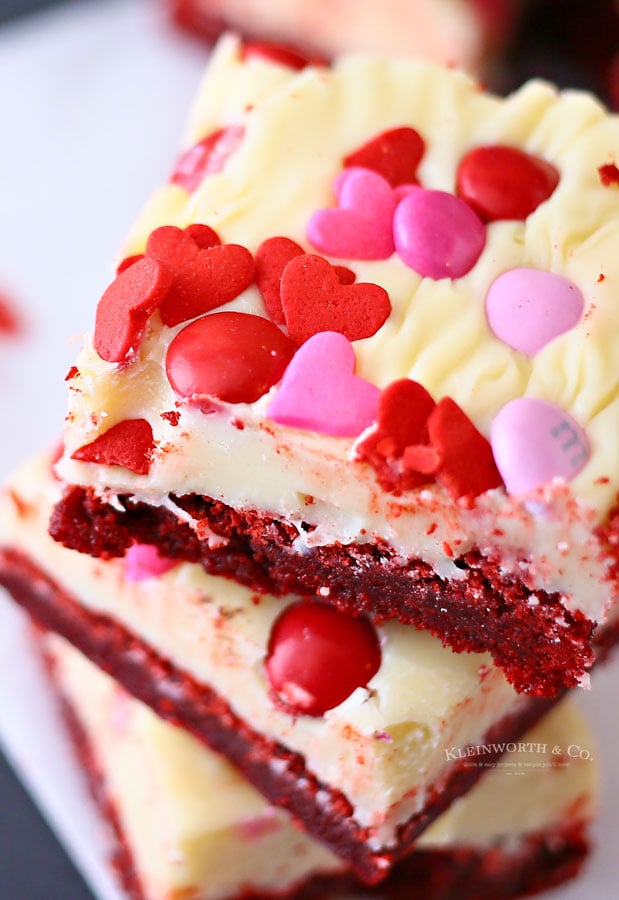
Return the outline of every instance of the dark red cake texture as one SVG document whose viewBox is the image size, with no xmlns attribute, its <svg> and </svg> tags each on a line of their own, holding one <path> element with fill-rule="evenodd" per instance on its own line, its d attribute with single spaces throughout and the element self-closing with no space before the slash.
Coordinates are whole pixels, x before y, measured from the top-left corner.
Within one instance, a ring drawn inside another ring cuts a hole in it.
<svg viewBox="0 0 619 900">
<path fill-rule="evenodd" d="M 359 878 L 369 885 L 384 880 L 393 864 L 410 853 L 417 837 L 458 797 L 466 793 L 479 779 L 485 769 L 468 764 L 466 754 L 454 761 L 448 773 L 428 790 L 426 807 L 400 826 L 396 847 L 373 850 L 368 846 L 369 831 L 355 821 L 353 808 L 342 792 L 320 782 L 306 767 L 303 757 L 258 733 L 236 715 L 223 698 L 153 650 L 147 644 L 111 618 L 87 610 L 39 567 L 18 551 L 0 550 L 0 581 L 41 627 L 57 632 L 163 718 L 186 729 L 212 749 L 225 755 L 268 801 L 287 810 L 309 832 L 347 862 Z M 517 714 L 504 717 L 482 739 L 483 744 L 504 744 L 518 740 L 557 702 L 557 698 L 524 698 Z M 619 625 L 612 634 L 606 633 L 606 650 L 619 638 Z M 499 745 L 484 760 L 491 763 L 501 755 Z"/>
<path fill-rule="evenodd" d="M 393 619 L 431 632 L 456 652 L 489 652 L 517 691 L 534 696 L 554 696 L 566 687 L 576 687 L 593 661 L 592 640 L 596 625 L 579 612 L 567 612 L 558 593 L 533 592 L 515 578 L 502 571 L 499 560 L 488 559 L 473 551 L 451 560 L 463 573 L 457 580 L 444 580 L 420 559 L 403 560 L 389 545 L 377 543 L 317 546 L 300 553 L 294 549 L 299 532 L 295 526 L 251 510 L 236 510 L 222 503 L 196 495 L 172 499 L 208 534 L 213 532 L 225 539 L 215 548 L 207 537 L 201 541 L 196 529 L 167 509 L 134 502 L 130 497 L 122 498 L 120 509 L 105 503 L 92 489 L 73 486 L 68 489 L 52 515 L 50 534 L 64 546 L 101 558 L 121 557 L 134 541 L 155 545 L 162 556 L 202 564 L 207 572 L 235 579 L 258 592 L 316 596 L 352 614 L 367 613 L 377 622 Z"/>
</svg>

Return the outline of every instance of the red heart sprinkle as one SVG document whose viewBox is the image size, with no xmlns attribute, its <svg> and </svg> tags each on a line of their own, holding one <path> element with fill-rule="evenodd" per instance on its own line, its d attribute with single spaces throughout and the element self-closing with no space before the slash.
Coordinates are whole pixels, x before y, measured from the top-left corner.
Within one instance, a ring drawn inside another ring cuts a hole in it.
<svg viewBox="0 0 619 900">
<path fill-rule="evenodd" d="M 285 267 L 281 279 L 281 298 L 286 322 L 290 336 L 298 344 L 304 343 L 310 336 L 323 331 L 337 331 L 353 341 L 373 336 L 384 323 L 391 312 L 391 304 L 387 292 L 380 286 L 368 283 L 342 284 L 333 266 L 322 257 L 312 254 L 306 254 L 291 260 Z"/>
<path fill-rule="evenodd" d="M 183 230 L 193 239 L 200 249 L 205 250 L 221 244 L 221 239 L 215 230 L 206 224 L 198 223 L 192 223 Z"/>
<path fill-rule="evenodd" d="M 310 65 L 324 65 L 324 61 L 318 58 L 312 59 L 302 54 L 295 48 L 280 44 L 256 41 L 243 43 L 242 52 L 242 59 L 245 61 L 253 59 L 263 59 L 297 71 L 301 70 Z"/>
<path fill-rule="evenodd" d="M 611 163 L 600 166 L 598 172 L 601 183 L 605 186 L 619 185 L 619 168 L 615 163 Z"/>
<path fill-rule="evenodd" d="M 244 128 L 240 126 L 231 126 L 215 131 L 182 153 L 176 162 L 169 179 L 170 183 L 184 188 L 188 193 L 192 193 L 208 175 L 213 175 L 221 171 L 229 157 L 238 149 L 244 136 Z"/>
<path fill-rule="evenodd" d="M 454 499 L 465 497 L 475 497 L 487 491 L 501 486 L 503 482 L 495 463 L 490 443 L 477 429 L 461 408 L 450 398 L 444 397 L 438 403 L 428 418 L 428 429 L 431 443 L 439 454 L 440 462 L 436 475 L 437 480 L 443 485 Z"/>
<path fill-rule="evenodd" d="M 361 167 L 372 170 L 380 174 L 394 187 L 404 184 L 412 184 L 417 183 L 416 171 L 425 149 L 424 141 L 415 129 L 408 127 L 399 127 L 382 133 L 343 158 L 344 168 Z"/>
<path fill-rule="evenodd" d="M 166 370 L 169 381 L 176 393 L 201 405 L 201 401 L 214 397 L 229 403 L 252 403 L 267 392 L 282 376 L 294 352 L 294 344 L 272 323 L 264 317 L 236 312 L 221 312 L 205 316 L 183 328 L 169 344 L 166 361 Z"/>
<path fill-rule="evenodd" d="M 118 265 L 116 269 L 116 275 L 120 274 L 134 264 L 144 258 L 144 254 L 135 254 L 124 258 Z"/>
<path fill-rule="evenodd" d="M 146 255 L 159 260 L 171 270 L 173 276 L 172 285 L 158 307 L 164 325 L 173 326 L 196 317 L 231 301 L 250 285 L 254 276 L 254 259 L 246 248 L 233 244 L 216 245 L 202 250 L 190 234 L 172 226 L 164 226 L 152 232 L 147 242 Z"/>
<path fill-rule="evenodd" d="M 149 317 L 155 310 L 170 286 L 171 278 L 165 266 L 153 259 L 143 259 L 136 262 L 116 277 L 101 298 L 97 307 L 94 334 L 94 347 L 101 358 L 109 362 L 122 362 L 127 360 L 136 352 L 143 337 Z"/>
<path fill-rule="evenodd" d="M 398 493 L 426 484 L 433 479 L 428 477 L 436 470 L 438 459 L 433 448 L 429 446 L 428 418 L 435 406 L 434 400 L 423 386 L 409 379 L 402 379 L 389 384 L 381 393 L 376 424 L 367 435 L 356 445 L 355 452 L 356 457 L 369 463 L 376 470 L 378 482 L 385 491 Z"/>
<path fill-rule="evenodd" d="M 524 220 L 542 203 L 550 197 L 559 183 L 559 173 L 555 167 L 542 158 L 528 154 L 517 148 L 500 145 L 476 147 L 465 155 L 460 164 L 457 175 L 457 193 L 487 222 L 509 219 Z"/>
<path fill-rule="evenodd" d="M 280 284 L 283 271 L 288 262 L 305 252 L 301 246 L 291 239 L 281 236 L 276 236 L 263 241 L 257 249 L 255 257 L 255 280 L 264 301 L 267 313 L 275 324 L 284 324 L 285 320 L 282 308 L 280 293 Z"/>
<path fill-rule="evenodd" d="M 122 420 L 97 437 L 94 441 L 79 448 L 71 455 L 72 459 L 104 465 L 117 465 L 141 475 L 149 474 L 152 461 L 152 456 L 155 445 L 152 429 L 147 420 L 139 419 Z"/>
<path fill-rule="evenodd" d="M 381 648 L 375 628 L 366 617 L 352 617 L 329 605 L 307 601 L 288 606 L 275 622 L 271 631 L 265 665 L 274 700 L 291 714 L 319 716 L 343 702 L 358 688 L 365 688 L 381 666 Z"/>
</svg>

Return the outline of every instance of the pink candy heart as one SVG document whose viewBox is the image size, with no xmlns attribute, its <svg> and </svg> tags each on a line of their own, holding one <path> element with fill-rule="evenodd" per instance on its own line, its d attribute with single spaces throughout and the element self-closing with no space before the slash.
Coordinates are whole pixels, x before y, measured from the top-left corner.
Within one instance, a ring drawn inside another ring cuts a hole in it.
<svg viewBox="0 0 619 900">
<path fill-rule="evenodd" d="M 398 205 L 394 215 L 393 228 L 396 252 L 404 263 L 422 276 L 434 279 L 457 278 L 466 275 L 477 261 L 485 245 L 486 229 L 480 218 L 463 200 L 446 192 L 412 187 Z"/>
<path fill-rule="evenodd" d="M 376 386 L 354 374 L 356 360 L 353 348 L 349 340 L 338 332 L 320 332 L 307 340 L 296 353 L 286 370 L 278 390 L 267 411 L 269 418 L 280 424 L 329 435 L 349 437 L 357 436 L 376 419 L 380 392 Z"/>
<path fill-rule="evenodd" d="M 589 443 L 583 430 L 568 413 L 556 405 L 544 400 L 524 397 L 512 400 L 503 407 L 493 421 L 491 429 L 491 441 L 494 458 L 509 494 L 520 496 L 551 482 L 555 478 L 562 478 L 568 481 L 575 477 L 587 463 L 590 455 Z"/>
<path fill-rule="evenodd" d="M 394 250 L 392 222 L 397 200 L 391 185 L 381 176 L 371 171 L 358 168 L 346 170 L 337 177 L 334 187 L 339 207 L 319 210 L 312 215 L 307 226 L 307 237 L 311 244 L 323 253 L 338 258 L 375 260 L 389 258 Z"/>
<path fill-rule="evenodd" d="M 584 306 L 584 299 L 580 290 L 564 277 L 549 272 L 524 268 L 516 268 L 503 273 L 492 283 L 486 298 L 486 313 L 490 327 L 496 336 L 509 346 L 530 356 L 534 355 L 555 338 L 576 326 L 582 317 Z"/>
<path fill-rule="evenodd" d="M 125 580 L 136 582 L 160 576 L 178 564 L 178 561 L 160 556 L 156 547 L 151 545 L 135 543 L 129 547 L 123 559 Z"/>
</svg>

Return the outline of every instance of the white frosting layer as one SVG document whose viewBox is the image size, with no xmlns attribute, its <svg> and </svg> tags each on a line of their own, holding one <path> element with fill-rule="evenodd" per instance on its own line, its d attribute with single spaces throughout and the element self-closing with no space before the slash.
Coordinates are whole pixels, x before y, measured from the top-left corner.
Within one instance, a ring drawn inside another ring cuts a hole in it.
<svg viewBox="0 0 619 900">
<path fill-rule="evenodd" d="M 511 399 L 529 395 L 559 404 L 584 428 L 592 448 L 591 460 L 569 485 L 556 480 L 531 498 L 510 499 L 501 488 L 480 497 L 472 510 L 460 508 L 439 485 L 394 498 L 382 492 L 369 465 L 351 461 L 352 442 L 274 425 L 264 418 L 268 396 L 251 405 L 239 404 L 206 416 L 181 403 L 179 425 L 174 429 L 160 414 L 176 407 L 162 364 L 175 329 L 161 328 L 156 314 L 137 360 L 125 368 L 101 361 L 88 342 L 77 363 L 80 374 L 71 380 L 65 457 L 59 468 L 66 481 L 137 494 L 153 503 L 164 502 L 168 492 L 197 492 L 315 526 L 310 539 L 317 543 L 364 541 L 381 537 L 403 554 L 425 559 L 444 575 L 457 577 L 445 555 L 445 543 L 458 555 L 473 547 L 500 558 L 503 569 L 521 576 L 530 587 L 565 593 L 567 605 L 598 621 L 616 596 L 593 526 L 603 523 L 619 491 L 616 439 L 619 427 L 619 320 L 615 308 L 619 279 L 619 208 L 617 188 L 601 184 L 598 167 L 619 158 L 619 122 L 588 95 L 571 92 L 560 95 L 543 83 L 531 83 L 504 101 L 486 94 L 462 74 L 421 64 L 349 56 L 330 70 L 309 68 L 298 73 L 255 59 L 242 64 L 237 43 L 231 37 L 219 44 L 201 91 L 188 134 L 188 145 L 221 126 L 245 123 L 244 142 L 219 174 L 208 177 L 191 196 L 175 185 L 161 188 L 144 211 L 125 248 L 127 253 L 140 252 L 150 231 L 161 224 L 210 223 L 226 241 L 242 243 L 252 251 L 268 236 L 285 234 L 309 249 L 304 230 L 313 211 L 333 204 L 332 183 L 344 155 L 387 128 L 414 125 L 427 143 L 419 174 L 424 186 L 453 192 L 458 162 L 471 147 L 502 142 L 544 157 L 558 168 L 561 180 L 553 195 L 523 222 L 490 223 L 486 247 L 472 271 L 455 281 L 423 279 L 394 256 L 383 262 L 339 260 L 355 270 L 358 280 L 379 283 L 388 290 L 394 311 L 375 336 L 354 343 L 359 374 L 381 387 L 402 376 L 418 380 L 436 397 L 452 396 L 486 436 L 496 413 Z M 491 283 L 503 270 L 521 265 L 559 273 L 580 287 L 587 307 L 582 322 L 529 359 L 494 338 L 486 322 L 483 300 Z M 150 473 L 141 477 L 122 469 L 72 461 L 70 453 L 127 416 L 148 418 L 159 444 Z M 265 315 L 261 297 L 254 286 L 226 307 Z"/>
<path fill-rule="evenodd" d="M 163 900 L 176 891 L 194 889 L 199 900 L 214 900 L 234 894 L 241 886 L 267 890 L 282 889 L 314 873 L 340 870 L 343 864 L 292 826 L 283 812 L 270 808 L 224 759 L 208 751 L 193 738 L 158 719 L 150 710 L 127 696 L 116 684 L 65 642 L 49 636 L 46 646 L 55 659 L 58 683 L 88 733 L 109 794 L 113 798 L 141 880 L 151 900 Z M 496 842 L 516 850 L 519 838 L 528 833 L 550 832 L 575 820 L 588 821 L 596 793 L 597 768 L 595 762 L 566 754 L 568 746 L 582 748 L 594 754 L 590 732 L 576 710 L 564 704 L 524 738 L 519 749 L 506 755 L 499 767 L 488 772 L 478 786 L 440 818 L 420 838 L 419 847 L 449 849 L 490 846 Z M 564 751 L 560 763 L 552 750 L 558 746 Z"/>
<path fill-rule="evenodd" d="M 254 597 L 248 589 L 231 581 L 207 575 L 199 565 L 180 564 L 160 578 L 134 583 L 124 581 L 122 560 L 100 561 L 64 548 L 48 537 L 46 525 L 61 484 L 50 480 L 45 459 L 28 464 L 17 473 L 0 505 L 0 543 L 19 546 L 87 609 L 113 617 L 180 668 L 225 697 L 235 712 L 258 732 L 303 755 L 309 769 L 321 781 L 342 791 L 353 804 L 359 824 L 372 828 L 377 849 L 392 842 L 396 825 L 424 807 L 427 789 L 448 776 L 455 758 L 444 751 L 480 743 L 490 727 L 507 714 L 517 713 L 526 700 L 518 696 L 486 654 L 454 654 L 429 634 L 390 622 L 379 628 L 383 662 L 366 689 L 359 689 L 321 718 L 293 717 L 271 703 L 263 662 L 273 621 L 293 598 Z"/>
</svg>

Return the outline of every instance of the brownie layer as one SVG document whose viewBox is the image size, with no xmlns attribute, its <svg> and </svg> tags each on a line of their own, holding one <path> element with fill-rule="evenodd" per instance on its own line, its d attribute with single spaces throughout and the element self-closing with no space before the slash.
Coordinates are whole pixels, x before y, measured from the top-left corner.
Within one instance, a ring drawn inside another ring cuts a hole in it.
<svg viewBox="0 0 619 900">
<path fill-rule="evenodd" d="M 467 766 L 466 752 L 452 766 L 439 783 L 428 788 L 425 808 L 398 828 L 396 848 L 373 850 L 368 846 L 368 830 L 358 826 L 350 803 L 341 793 L 320 782 L 306 769 L 303 757 L 260 735 L 235 715 L 227 703 L 210 689 L 156 653 L 145 643 L 109 617 L 87 611 L 26 557 L 18 552 L 2 550 L 0 554 L 0 581 L 42 626 L 57 632 L 70 641 L 95 663 L 115 677 L 126 689 L 155 710 L 160 716 L 184 727 L 212 748 L 226 755 L 271 803 L 286 809 L 302 822 L 307 830 L 349 863 L 360 877 L 369 883 L 377 882 L 386 875 L 393 862 L 407 854 L 419 834 L 458 797 L 468 791 L 478 780 L 484 769 Z M 548 698 L 531 698 L 524 702 L 518 713 L 504 717 L 483 738 L 483 744 L 498 744 L 483 758 L 490 763 L 500 756 L 499 744 L 517 740 L 556 702 Z"/>
<path fill-rule="evenodd" d="M 233 578 L 258 591 L 277 594 L 296 593 L 318 596 L 351 613 L 368 612 L 377 622 L 392 619 L 432 632 L 457 652 L 489 652 L 517 690 L 535 696 L 552 696 L 579 683 L 593 659 L 591 640 L 596 626 L 579 611 L 566 611 L 559 593 L 535 592 L 474 551 L 452 560 L 461 572 L 461 578 L 444 580 L 428 565 L 416 559 L 403 560 L 392 548 L 378 543 L 329 545 L 304 548 L 301 554 L 294 545 L 300 533 L 293 525 L 255 511 L 234 509 L 220 502 L 194 495 L 174 499 L 182 511 L 192 517 L 193 527 L 166 508 L 137 503 L 127 496 L 117 507 L 106 503 L 90 488 L 70 487 L 54 511 L 49 532 L 67 547 L 99 557 L 121 556 L 134 540 L 156 545 L 163 556 L 201 563 L 209 573 Z"/>
</svg>

